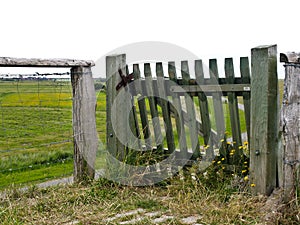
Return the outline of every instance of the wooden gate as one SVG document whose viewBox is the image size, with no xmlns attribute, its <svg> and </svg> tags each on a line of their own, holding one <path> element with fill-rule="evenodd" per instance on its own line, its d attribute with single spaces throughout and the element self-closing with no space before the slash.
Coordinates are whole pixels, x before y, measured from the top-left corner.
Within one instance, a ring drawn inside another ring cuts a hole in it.
<svg viewBox="0 0 300 225">
<path fill-rule="evenodd" d="M 276 158 L 277 150 L 276 146 L 278 133 L 277 122 L 271 120 L 278 117 L 278 103 L 276 46 L 259 46 L 251 51 L 252 67 L 252 81 L 250 77 L 249 61 L 248 57 L 240 57 L 240 75 L 236 77 L 232 58 L 226 58 L 224 65 L 225 76 L 220 77 L 216 59 L 209 59 L 209 74 L 204 74 L 203 62 L 199 59 L 193 62 L 195 74 L 190 74 L 189 61 L 181 61 L 180 67 L 173 62 L 166 63 L 158 62 L 154 65 L 150 63 L 126 65 L 126 54 L 107 56 L 106 61 L 107 91 L 107 149 L 111 155 L 121 161 L 127 160 L 128 156 L 137 151 L 151 152 L 155 151 L 166 155 L 175 154 L 177 159 L 212 160 L 216 154 L 225 154 L 219 151 L 222 141 L 230 141 L 234 149 L 234 157 L 238 158 L 244 153 L 241 147 L 246 140 L 250 146 L 251 178 L 255 193 L 270 194 L 276 184 Z M 128 70 L 132 68 L 132 74 Z"/>
<path fill-rule="evenodd" d="M 226 58 L 225 63 L 225 78 L 220 78 L 216 59 L 209 60 L 209 69 L 210 73 L 208 78 L 204 76 L 203 64 L 201 60 L 194 61 L 195 78 L 190 77 L 188 61 L 182 61 L 179 69 L 173 61 L 164 66 L 162 62 L 155 63 L 156 74 L 152 75 L 152 69 L 150 63 L 132 65 L 133 71 L 130 75 L 125 63 L 125 55 L 107 57 L 108 68 L 107 73 L 107 116 L 108 120 L 107 127 L 107 144 L 111 153 L 122 160 L 129 149 L 163 150 L 168 153 L 176 151 L 179 156 L 195 159 L 202 157 L 211 160 L 215 157 L 215 150 L 219 148 L 221 142 L 226 135 L 234 146 L 236 154 L 242 154 L 240 146 L 249 139 L 250 127 L 250 80 L 249 61 L 247 57 L 241 58 L 241 77 L 235 77 L 232 58 Z M 240 115 L 244 116 L 244 130 L 241 132 Z M 228 117 L 224 118 L 224 111 L 227 111 Z M 140 67 L 145 71 L 141 75 Z M 163 71 L 166 66 L 167 72 Z"/>
</svg>

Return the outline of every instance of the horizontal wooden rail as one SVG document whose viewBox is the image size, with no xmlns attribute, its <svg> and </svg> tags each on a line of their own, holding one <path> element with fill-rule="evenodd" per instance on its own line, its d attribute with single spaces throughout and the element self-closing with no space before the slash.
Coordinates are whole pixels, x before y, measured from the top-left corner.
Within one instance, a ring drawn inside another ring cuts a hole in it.
<svg viewBox="0 0 300 225">
<path fill-rule="evenodd" d="M 233 84 L 235 85 L 229 84 L 225 84 L 221 85 L 187 85 L 175 86 L 171 86 L 170 90 L 173 92 L 179 93 L 186 92 L 190 93 L 197 92 L 195 93 L 204 92 L 233 92 L 250 91 L 250 84 Z"/>
<path fill-rule="evenodd" d="M 50 59 L 30 58 L 18 58 L 4 57 L 0 57 L 0 67 L 62 67 L 66 68 L 71 67 L 91 67 L 95 65 L 94 61 L 89 60 L 85 60 L 65 59 Z"/>
</svg>

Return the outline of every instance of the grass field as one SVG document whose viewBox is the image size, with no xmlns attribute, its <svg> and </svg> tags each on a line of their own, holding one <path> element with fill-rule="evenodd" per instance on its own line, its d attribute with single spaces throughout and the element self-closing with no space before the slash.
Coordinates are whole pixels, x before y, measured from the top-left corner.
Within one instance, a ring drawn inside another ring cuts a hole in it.
<svg viewBox="0 0 300 225">
<path fill-rule="evenodd" d="M 8 82 L 0 82 L 0 157 L 0 189 L 7 186 L 12 183 L 17 184 L 37 182 L 64 176 L 71 175 L 73 171 L 72 114 L 72 92 L 70 82 L 48 81 L 10 81 Z M 97 93 L 98 106 L 97 111 L 97 126 L 102 143 L 105 143 L 105 93 Z"/>
</svg>

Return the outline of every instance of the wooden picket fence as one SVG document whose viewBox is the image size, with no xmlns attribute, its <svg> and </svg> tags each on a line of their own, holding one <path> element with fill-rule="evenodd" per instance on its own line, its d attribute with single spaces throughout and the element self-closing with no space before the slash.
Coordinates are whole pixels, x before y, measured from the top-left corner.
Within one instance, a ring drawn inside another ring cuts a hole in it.
<svg viewBox="0 0 300 225">
<path fill-rule="evenodd" d="M 240 126 L 239 110 L 238 105 L 238 99 L 240 96 L 244 103 L 245 119 L 247 126 L 247 135 L 250 131 L 250 80 L 249 61 L 247 57 L 241 58 L 241 71 L 242 77 L 235 77 L 232 57 L 225 60 L 225 68 L 226 78 L 219 78 L 217 64 L 217 60 L 212 58 L 209 62 L 210 78 L 204 78 L 203 65 L 201 60 L 195 60 L 195 78 L 191 78 L 189 72 L 188 61 L 182 61 L 180 69 L 182 78 L 178 78 L 176 66 L 174 62 L 168 62 L 168 77 L 164 76 L 163 65 L 160 61 L 156 63 L 156 77 L 151 74 L 151 66 L 149 62 L 142 65 L 134 64 L 131 80 L 134 81 L 117 91 L 116 88 L 119 82 L 119 74 L 113 76 L 109 79 L 107 88 L 109 101 L 107 107 L 108 114 L 111 114 L 112 105 L 117 97 L 122 98 L 121 103 L 117 105 L 117 110 L 120 110 L 115 118 L 111 118 L 108 121 L 107 137 L 108 149 L 114 149 L 113 154 L 122 158 L 130 141 L 135 142 L 136 146 L 131 147 L 151 149 L 166 149 L 169 154 L 176 150 L 179 155 L 190 158 L 193 151 L 194 160 L 200 156 L 200 145 L 199 136 L 203 137 L 203 144 L 205 148 L 206 157 L 210 159 L 214 159 L 214 151 L 220 144 L 220 140 L 224 138 L 225 132 L 224 105 L 228 100 L 228 105 L 230 116 L 232 139 L 237 153 L 241 151 L 239 147 L 243 145 L 242 134 Z M 117 135 L 114 135 L 114 128 L 110 125 L 114 122 L 124 129 L 121 134 L 127 135 L 126 138 L 121 138 L 127 142 L 120 143 L 115 150 L 113 138 L 117 139 Z M 210 105 L 213 105 L 214 113 L 215 129 L 212 129 L 211 120 L 212 115 Z M 115 59 L 119 57 L 123 58 L 125 55 L 113 56 L 107 60 Z M 136 139 L 135 141 L 130 138 L 128 138 L 131 131 Z M 142 77 L 140 71 L 140 66 L 143 66 L 144 76 Z M 130 95 L 122 94 L 119 95 L 119 91 L 126 91 Z M 126 67 L 124 67 L 124 75 L 126 72 Z M 221 96 L 227 96 L 226 100 Z M 118 70 L 118 66 L 113 69 Z M 118 120 L 112 122 L 112 119 Z M 128 107 L 133 110 L 129 111 Z M 179 140 L 175 139 L 180 136 Z M 207 100 L 211 97 L 211 101 Z M 166 141 L 163 143 L 164 137 Z M 175 143 L 179 143 L 177 147 Z M 137 115 L 139 111 L 140 116 Z"/>
<path fill-rule="evenodd" d="M 216 59 L 209 60 L 209 79 L 204 75 L 203 64 L 201 60 L 195 60 L 194 65 L 194 79 L 190 76 L 188 61 L 182 61 L 178 70 L 174 62 L 167 62 L 168 72 L 163 71 L 165 67 L 161 61 L 154 64 L 156 73 L 153 77 L 150 63 L 138 64 L 133 64 L 133 73 L 129 74 L 125 54 L 108 56 L 106 60 L 107 90 L 107 148 L 111 155 L 123 161 L 131 150 L 161 150 L 168 154 L 176 153 L 179 157 L 195 159 L 202 158 L 212 160 L 215 156 L 215 149 L 219 149 L 220 143 L 226 133 L 224 114 L 224 97 L 228 103 L 232 141 L 237 157 L 243 154 L 241 147 L 243 143 L 239 113 L 239 101 L 243 100 L 247 139 L 250 146 L 251 174 L 251 182 L 255 184 L 254 193 L 270 194 L 276 185 L 276 171 L 277 165 L 276 160 L 278 136 L 278 102 L 276 46 L 261 46 L 251 50 L 252 61 L 251 66 L 252 73 L 250 77 L 249 61 L 247 57 L 240 58 L 240 76 L 235 76 L 233 58 L 226 58 L 224 66 L 225 77 L 220 78 Z M 216 127 L 212 126 L 213 120 Z M 143 68 L 143 74 L 139 71 Z M 203 144 L 199 140 L 203 139 Z"/>
</svg>

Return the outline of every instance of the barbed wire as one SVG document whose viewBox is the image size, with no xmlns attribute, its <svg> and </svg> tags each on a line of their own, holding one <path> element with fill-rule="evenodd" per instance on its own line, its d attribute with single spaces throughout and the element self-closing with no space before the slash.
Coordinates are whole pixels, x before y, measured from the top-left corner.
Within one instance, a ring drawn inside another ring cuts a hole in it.
<svg viewBox="0 0 300 225">
<path fill-rule="evenodd" d="M 57 76 L 78 75 L 90 75 L 93 73 L 91 72 L 71 72 L 53 73 L 41 73 L 35 72 L 37 73 L 0 73 L 0 79 L 7 78 L 8 78 L 27 77 L 33 77 L 31 78 L 38 77 Z"/>
</svg>

